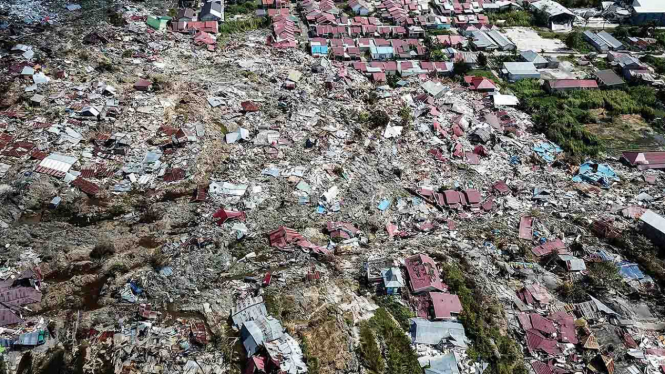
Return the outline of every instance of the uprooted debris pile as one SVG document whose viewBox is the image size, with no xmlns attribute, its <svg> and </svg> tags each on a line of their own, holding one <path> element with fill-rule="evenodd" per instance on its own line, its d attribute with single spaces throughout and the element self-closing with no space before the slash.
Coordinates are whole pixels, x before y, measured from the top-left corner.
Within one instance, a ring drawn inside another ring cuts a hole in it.
<svg viewBox="0 0 665 374">
<path fill-rule="evenodd" d="M 664 266 L 644 249 L 663 244 L 662 178 L 645 159 L 624 164 L 612 156 L 570 166 L 558 146 L 533 133 L 529 116 L 515 108 L 495 108 L 491 96 L 469 90 L 453 80 L 426 76 L 403 77 L 401 85 L 375 87 L 366 76 L 340 62 L 310 56 L 300 50 L 266 46 L 268 30 L 246 32 L 218 45 L 213 30 L 189 33 L 167 28 L 171 17 L 155 16 L 141 5 L 115 9 L 124 22 L 100 22 L 92 32 L 63 21 L 57 35 L 4 29 L 1 56 L 3 97 L 0 103 L 0 210 L 2 306 L 1 347 L 7 366 L 16 372 L 29 350 L 35 369 L 62 350 L 65 365 L 81 365 L 84 372 L 223 373 L 244 368 L 302 373 L 317 366 L 320 373 L 360 372 L 373 342 L 389 371 L 402 341 L 392 347 L 383 339 L 399 329 L 408 334 L 403 360 L 435 372 L 483 372 L 507 363 L 496 356 L 511 357 L 516 372 L 522 363 L 539 372 L 655 371 L 665 360 L 661 313 L 654 299 L 665 280 Z M 491 340 L 461 315 L 478 310 L 491 311 Z M 443 263 L 465 266 L 467 285 L 443 283 L 450 276 L 439 271 Z M 60 20 L 22 2 L 15 14 L 29 14 L 29 23 Z M 483 297 L 484 306 L 475 305 L 472 296 Z"/>
</svg>

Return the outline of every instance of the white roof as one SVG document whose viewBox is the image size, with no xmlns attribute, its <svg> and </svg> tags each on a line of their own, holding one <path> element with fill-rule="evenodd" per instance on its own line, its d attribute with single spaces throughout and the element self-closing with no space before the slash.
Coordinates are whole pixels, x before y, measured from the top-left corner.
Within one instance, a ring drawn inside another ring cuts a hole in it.
<svg viewBox="0 0 665 374">
<path fill-rule="evenodd" d="M 513 95 L 508 95 L 496 94 L 492 96 L 494 101 L 494 106 L 515 106 L 519 104 L 519 102 L 518 98 Z"/>
<path fill-rule="evenodd" d="M 634 0 L 633 5 L 634 10 L 638 13 L 665 13 L 665 1 L 661 0 Z"/>
<path fill-rule="evenodd" d="M 640 218 L 641 221 L 654 228 L 661 232 L 665 233 L 665 218 L 656 213 L 651 210 L 647 210 Z"/>
<path fill-rule="evenodd" d="M 573 16 L 574 16 L 574 13 L 562 5 L 558 3 L 551 0 L 541 0 L 530 4 L 534 7 L 539 10 L 547 13 L 551 17 L 563 14 L 567 14 Z"/>
<path fill-rule="evenodd" d="M 78 160 L 76 157 L 53 153 L 45 158 L 40 162 L 39 167 L 45 168 L 57 171 L 64 173 L 68 172 L 74 163 Z"/>
</svg>

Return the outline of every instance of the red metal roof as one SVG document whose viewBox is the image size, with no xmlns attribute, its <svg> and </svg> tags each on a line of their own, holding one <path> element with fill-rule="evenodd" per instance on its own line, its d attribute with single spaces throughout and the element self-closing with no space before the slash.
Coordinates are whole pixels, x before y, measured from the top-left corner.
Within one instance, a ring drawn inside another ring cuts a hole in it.
<svg viewBox="0 0 665 374">
<path fill-rule="evenodd" d="M 455 207 L 459 204 L 461 203 L 461 197 L 459 193 L 459 192 L 452 190 L 447 190 L 445 191 L 444 192 L 444 196 L 446 205 L 447 205 L 454 208 Z"/>
<path fill-rule="evenodd" d="M 239 211 L 229 211 L 222 209 L 213 214 L 213 219 L 217 219 L 217 225 L 220 225 L 227 221 L 231 219 L 236 219 L 242 221 L 246 221 L 246 216 L 245 212 Z"/>
<path fill-rule="evenodd" d="M 498 192 L 499 194 L 504 195 L 510 193 L 510 190 L 506 183 L 503 181 L 498 181 L 493 184 L 493 186 L 494 190 Z"/>
<path fill-rule="evenodd" d="M 466 199 L 467 203 L 472 205 L 479 204 L 481 200 L 481 195 L 479 191 L 474 189 L 468 189 L 463 191 L 464 195 Z"/>
<path fill-rule="evenodd" d="M 423 254 L 419 254 L 406 259 L 405 263 L 409 277 L 409 282 L 413 293 L 417 293 L 425 291 L 443 291 L 443 285 L 440 279 L 439 273 L 434 260 L 428 256 Z"/>
<path fill-rule="evenodd" d="M 533 248 L 532 251 L 536 256 L 544 256 L 549 254 L 556 250 L 560 254 L 568 254 L 565 244 L 561 240 L 557 238 L 557 239 L 550 241 L 546 242 L 539 246 Z"/>
<path fill-rule="evenodd" d="M 536 313 L 530 314 L 531 323 L 534 329 L 547 334 L 553 334 L 557 331 L 555 326 L 553 322 L 546 318 Z"/>
<path fill-rule="evenodd" d="M 552 374 L 552 370 L 551 370 L 550 366 L 545 363 L 538 361 L 535 361 L 531 362 L 531 365 L 536 374 Z"/>
<path fill-rule="evenodd" d="M 524 313 L 519 313 L 517 316 L 520 323 L 520 324 L 525 331 L 531 330 L 533 327 L 531 323 L 531 320 L 528 314 Z"/>
<path fill-rule="evenodd" d="M 95 195 L 100 192 L 100 187 L 93 183 L 81 177 L 78 177 L 70 184 L 77 187 L 82 191 L 87 194 L 91 195 Z"/>
<path fill-rule="evenodd" d="M 461 313 L 463 309 L 460 301 L 457 295 L 453 295 L 448 293 L 436 292 L 430 292 L 429 294 L 434 310 L 434 319 L 446 319 L 454 317 L 452 314 L 457 314 Z"/>
<path fill-rule="evenodd" d="M 269 233 L 270 246 L 281 248 L 285 247 L 289 244 L 295 243 L 300 240 L 304 240 L 304 237 L 296 231 L 292 229 L 282 226 L 277 229 Z"/>
<path fill-rule="evenodd" d="M 552 355 L 556 355 L 561 353 L 556 341 L 555 340 L 546 338 L 540 333 L 536 330 L 532 329 L 533 330 L 528 330 L 526 334 L 527 338 L 527 348 L 532 354 L 538 351 L 542 351 L 548 354 Z"/>
<path fill-rule="evenodd" d="M 646 169 L 658 169 L 665 168 L 665 152 L 623 152 L 622 157 L 626 160 L 633 166 L 638 166 L 641 170 Z"/>
<path fill-rule="evenodd" d="M 598 88 L 597 80 L 589 80 L 567 79 L 556 79 L 558 80 L 553 80 L 547 81 L 551 88 L 556 89 L 582 88 Z"/>
</svg>

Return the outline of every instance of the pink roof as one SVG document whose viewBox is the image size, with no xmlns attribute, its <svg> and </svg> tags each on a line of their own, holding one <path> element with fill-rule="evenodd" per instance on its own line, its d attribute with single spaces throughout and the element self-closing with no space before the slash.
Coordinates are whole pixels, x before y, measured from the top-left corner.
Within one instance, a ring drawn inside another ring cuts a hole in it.
<svg viewBox="0 0 665 374">
<path fill-rule="evenodd" d="M 531 320 L 528 314 L 524 313 L 519 313 L 517 316 L 520 323 L 520 324 L 525 331 L 531 330 L 533 327 L 532 328 Z"/>
<path fill-rule="evenodd" d="M 530 317 L 533 328 L 543 333 L 552 334 L 556 332 L 556 329 L 553 322 L 542 316 L 536 313 L 531 313 Z"/>
<path fill-rule="evenodd" d="M 560 254 L 567 254 L 566 246 L 561 240 L 557 238 L 557 239 L 550 241 L 546 242 L 539 246 L 533 248 L 532 251 L 536 256 L 544 256 L 556 251 Z"/>
<path fill-rule="evenodd" d="M 447 205 L 452 206 L 456 205 L 461 203 L 461 197 L 459 192 L 452 190 L 445 190 L 444 193 L 445 200 Z"/>
<path fill-rule="evenodd" d="M 379 73 L 374 73 L 372 74 L 372 78 L 374 82 L 384 82 L 386 81 L 386 77 L 385 73 L 381 72 Z"/>
<path fill-rule="evenodd" d="M 532 227 L 534 219 L 533 217 L 527 216 L 523 216 L 525 217 L 521 217 L 520 221 L 519 230 L 519 237 L 520 239 L 531 240 L 533 237 Z"/>
<path fill-rule="evenodd" d="M 633 166 L 637 166 L 641 169 L 661 168 L 665 168 L 665 152 L 623 152 L 622 157 L 627 161 Z"/>
<path fill-rule="evenodd" d="M 429 294 L 434 310 L 434 319 L 442 319 L 453 318 L 452 314 L 457 314 L 461 313 L 463 309 L 460 301 L 457 295 L 439 292 L 430 292 Z"/>
<path fill-rule="evenodd" d="M 367 70 L 367 68 L 366 63 L 362 62 L 354 62 L 353 65 L 354 69 L 355 69 L 362 72 L 366 72 Z"/>
<path fill-rule="evenodd" d="M 443 285 L 440 279 L 438 270 L 434 261 L 428 256 L 423 254 L 419 254 L 406 259 L 405 263 L 409 279 L 409 283 L 413 293 L 417 293 L 425 291 L 443 291 Z"/>
<path fill-rule="evenodd" d="M 432 62 L 424 61 L 420 63 L 422 69 L 425 70 L 430 71 L 434 70 L 434 66 Z"/>
<path fill-rule="evenodd" d="M 499 193 L 502 194 L 506 194 L 510 193 L 510 190 L 506 183 L 503 181 L 498 181 L 494 183 L 492 187 Z"/>
<path fill-rule="evenodd" d="M 396 71 L 397 69 L 397 65 L 396 61 L 388 61 L 384 63 L 384 69 L 387 71 Z"/>
<path fill-rule="evenodd" d="M 400 66 L 403 71 L 404 70 L 413 68 L 413 63 L 408 61 L 404 61 L 400 63 Z"/>
<path fill-rule="evenodd" d="M 542 351 L 551 355 L 556 355 L 561 353 L 555 340 L 546 338 L 536 330 L 527 330 L 527 348 L 532 354 L 538 351 Z"/>
<path fill-rule="evenodd" d="M 556 80 L 549 80 L 549 86 L 555 89 L 578 88 L 598 88 L 597 80 L 589 80 L 567 79 L 558 79 Z"/>
<path fill-rule="evenodd" d="M 479 204 L 481 199 L 481 195 L 479 191 L 474 189 L 468 189 L 463 192 L 466 199 L 467 203 L 472 205 L 477 204 Z"/>
</svg>

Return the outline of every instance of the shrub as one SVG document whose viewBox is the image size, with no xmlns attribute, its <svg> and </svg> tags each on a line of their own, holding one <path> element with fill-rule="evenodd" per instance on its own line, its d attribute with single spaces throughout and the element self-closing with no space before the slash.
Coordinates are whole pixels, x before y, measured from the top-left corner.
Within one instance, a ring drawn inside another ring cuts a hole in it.
<svg viewBox="0 0 665 374">
<path fill-rule="evenodd" d="M 411 348 L 411 342 L 409 338 L 394 321 L 389 312 L 385 308 L 381 308 L 376 311 L 374 316 L 369 321 L 371 327 L 376 333 L 385 343 L 386 349 L 385 356 L 387 360 L 387 372 L 393 374 L 409 374 L 422 372 L 416 354 Z"/>
<path fill-rule="evenodd" d="M 385 362 L 382 356 L 382 353 L 377 343 L 375 335 L 370 326 L 369 322 L 365 321 L 360 323 L 360 341 L 359 352 L 363 365 L 371 371 L 371 372 L 379 374 L 384 372 L 385 368 Z"/>
<path fill-rule="evenodd" d="M 90 253 L 90 258 L 96 259 L 100 259 L 115 254 L 115 247 L 113 242 L 109 240 L 104 240 L 95 246 Z"/>
<path fill-rule="evenodd" d="M 390 312 L 404 330 L 409 330 L 409 319 L 415 316 L 409 307 L 403 305 L 397 301 L 394 297 L 388 296 L 377 297 L 377 304 Z"/>
</svg>

